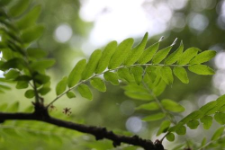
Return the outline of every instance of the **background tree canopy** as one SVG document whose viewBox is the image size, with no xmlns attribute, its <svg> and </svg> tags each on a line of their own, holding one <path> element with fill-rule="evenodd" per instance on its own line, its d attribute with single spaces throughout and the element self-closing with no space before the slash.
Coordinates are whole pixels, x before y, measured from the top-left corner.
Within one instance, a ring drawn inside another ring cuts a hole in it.
<svg viewBox="0 0 225 150">
<path fill-rule="evenodd" d="M 118 69 L 120 80 L 114 80 L 112 72 L 93 79 L 88 84 L 94 96 L 89 94 L 89 88 L 83 85 L 61 97 L 53 105 L 49 105 L 49 115 L 65 120 L 82 124 L 105 127 L 117 134 L 129 136 L 137 135 L 142 138 L 151 140 L 162 139 L 164 131 L 168 133 L 163 142 L 165 149 L 172 149 L 176 150 L 188 148 L 195 149 L 224 149 L 223 121 L 224 111 L 222 101 L 224 101 L 225 85 L 224 71 L 225 67 L 225 37 L 225 0 L 219 0 L 121 0 L 63 0 L 46 1 L 18 0 L 0 0 L 1 11 L 0 16 L 0 51 L 1 61 L 0 66 L 1 70 L 0 87 L 0 112 L 33 112 L 33 103 L 38 101 L 34 91 L 25 88 L 37 85 L 38 93 L 44 96 L 44 106 L 48 105 L 56 96 L 60 96 L 65 91 L 67 80 L 70 88 L 76 84 L 71 74 L 75 65 L 79 64 L 74 75 L 78 73 L 84 62 L 83 58 L 87 58 L 87 63 L 90 67 L 83 72 L 87 73 L 76 80 L 78 81 L 87 79 L 92 75 L 91 68 L 95 62 L 96 58 L 100 57 L 100 50 L 93 51 L 98 48 L 107 50 L 107 45 L 111 52 L 115 43 L 110 41 L 116 40 L 124 51 L 128 47 L 127 53 L 117 52 L 106 67 L 113 69 L 121 65 L 117 61 L 119 57 L 128 54 L 129 58 L 133 56 L 129 48 L 133 41 L 129 37 L 135 38 L 134 43 L 135 50 L 142 49 L 142 44 L 152 51 L 159 45 L 159 50 L 163 49 L 164 51 L 151 59 L 151 63 L 156 64 L 161 63 L 168 65 L 175 63 L 178 59 L 170 63 L 169 56 L 181 49 L 187 50 L 191 47 L 196 47 L 200 49 L 192 49 L 184 56 L 179 55 L 178 65 L 195 64 L 201 64 L 207 61 L 207 65 L 215 70 L 215 74 L 211 76 L 213 70 L 202 68 L 190 68 L 185 77 L 181 68 L 173 69 L 177 66 L 172 66 L 173 74 L 171 79 L 170 67 L 164 68 L 159 74 L 155 68 L 146 69 L 154 80 L 162 80 L 168 84 L 157 97 L 161 102 L 166 111 L 172 111 L 168 116 L 173 119 L 163 119 L 162 112 L 155 103 L 147 104 L 144 100 L 152 98 L 145 95 L 141 98 L 131 92 L 132 90 L 141 93 L 143 87 L 130 86 L 130 79 L 139 82 L 143 80 L 137 77 L 131 79 L 126 69 Z M 103 140 L 97 141 L 94 136 L 37 121 L 29 121 L 5 120 L 0 118 L 0 135 L 0 149 L 8 150 L 15 149 L 75 149 L 84 150 L 88 149 L 97 150 L 115 149 L 132 150 L 141 150 L 142 148 L 126 144 L 114 147 L 111 140 Z M 127 59 L 124 61 L 126 66 L 131 66 L 136 62 L 136 64 L 145 64 L 149 61 Z M 20 66 L 21 60 L 30 65 L 27 70 Z M 141 67 L 137 66 L 132 73 L 142 72 Z M 101 82 L 103 78 L 107 80 L 105 88 Z M 188 119 L 187 115 L 193 112 L 194 118 Z M 169 130 L 168 126 L 174 123 L 178 124 Z M 205 50 L 213 50 L 217 52 L 216 56 L 212 59 L 214 52 Z M 102 67 L 97 72 L 101 73 L 106 69 Z M 41 82 L 27 84 L 32 80 Z M 11 63 L 7 64 L 12 58 L 16 58 Z M 200 109 L 205 115 L 198 114 Z M 213 107 L 221 104 L 221 108 Z M 26 55 L 22 50 L 26 48 Z M 202 56 L 196 55 L 205 52 Z M 207 74 L 206 76 L 196 74 Z M 86 100 L 93 98 L 93 101 Z M 160 75 L 160 79 L 155 78 Z M 115 84 L 120 82 L 120 86 Z M 173 43 L 176 38 L 179 39 Z M 164 39 L 160 40 L 163 35 Z M 10 53 L 7 49 L 11 49 Z"/>
</svg>

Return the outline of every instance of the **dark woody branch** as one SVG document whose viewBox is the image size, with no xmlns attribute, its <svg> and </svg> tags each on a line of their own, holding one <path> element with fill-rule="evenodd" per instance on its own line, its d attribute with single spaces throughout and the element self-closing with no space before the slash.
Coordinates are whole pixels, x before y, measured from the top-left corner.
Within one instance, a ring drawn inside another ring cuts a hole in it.
<svg viewBox="0 0 225 150">
<path fill-rule="evenodd" d="M 142 139 L 136 135 L 131 137 L 117 135 L 111 131 L 108 131 L 106 128 L 91 126 L 84 125 L 71 122 L 57 119 L 50 116 L 49 115 L 47 109 L 41 105 L 39 105 L 35 104 L 35 112 L 33 113 L 8 113 L 0 112 L 0 123 L 1 123 L 7 120 L 35 120 L 44 122 L 52 124 L 57 126 L 66 128 L 78 131 L 84 133 L 90 134 L 94 136 L 95 136 L 96 140 L 107 139 L 113 141 L 113 145 L 114 147 L 118 146 L 122 143 L 126 143 L 131 145 L 138 146 L 142 147 L 145 150 L 164 150 L 164 148 L 161 142 L 157 140 L 154 144 L 151 140 Z"/>
</svg>

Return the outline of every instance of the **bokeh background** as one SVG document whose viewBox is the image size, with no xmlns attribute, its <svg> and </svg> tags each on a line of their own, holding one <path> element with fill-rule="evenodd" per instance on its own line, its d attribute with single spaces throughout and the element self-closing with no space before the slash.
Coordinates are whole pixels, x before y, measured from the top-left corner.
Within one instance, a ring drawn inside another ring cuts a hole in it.
<svg viewBox="0 0 225 150">
<path fill-rule="evenodd" d="M 217 51 L 216 57 L 207 64 L 215 69 L 215 75 L 211 76 L 198 76 L 191 73 L 187 73 L 191 83 L 185 85 L 176 80 L 173 85 L 167 87 L 165 91 L 158 99 L 167 98 L 175 100 L 182 104 L 187 110 L 183 113 L 174 117 L 178 120 L 210 101 L 214 100 L 225 93 L 225 0 L 62 0 L 47 1 L 45 0 L 33 1 L 30 7 L 38 4 L 42 5 L 42 12 L 38 22 L 45 26 L 45 31 L 43 36 L 33 45 L 40 47 L 48 52 L 48 57 L 57 59 L 54 67 L 47 72 L 52 76 L 52 92 L 45 97 L 46 104 L 55 98 L 55 85 L 62 77 L 68 75 L 76 62 L 83 58 L 88 58 L 93 51 L 98 48 L 104 48 L 104 45 L 113 40 L 120 42 L 126 38 L 132 37 L 136 39 L 137 44 L 147 31 L 150 37 L 148 46 L 158 41 L 161 36 L 165 37 L 160 47 L 162 48 L 171 44 L 178 37 L 178 41 L 173 50 L 177 48 L 181 40 L 184 42 L 185 48 L 192 47 L 197 47 L 204 51 L 209 49 Z M 107 92 L 100 93 L 93 89 L 94 97 L 94 101 L 89 101 L 80 97 L 78 93 L 76 99 L 68 99 L 64 97 L 55 103 L 56 108 L 51 111 L 52 115 L 68 120 L 78 122 L 89 125 L 106 126 L 109 130 L 113 130 L 121 134 L 132 135 L 136 134 L 142 137 L 154 140 L 161 137 L 155 137 L 158 126 L 160 122 L 144 122 L 140 119 L 153 112 L 134 110 L 141 102 L 137 100 L 133 100 L 125 96 L 121 87 L 107 84 Z M 22 149 L 34 149 L 38 150 L 53 149 L 59 149 L 100 150 L 113 149 L 110 141 L 105 140 L 96 142 L 94 138 L 91 136 L 72 131 L 62 130 L 64 132 L 39 130 L 41 125 L 44 130 L 45 124 L 39 124 L 35 129 L 31 128 L 29 132 L 23 128 L 19 129 L 15 135 L 19 136 L 23 134 L 33 133 L 35 136 L 28 141 L 24 140 L 18 141 Z M 167 149 L 171 149 L 178 144 L 192 141 L 198 144 L 205 137 L 209 138 L 219 125 L 215 122 L 213 127 L 209 131 L 205 131 L 200 127 L 196 130 L 188 130 L 186 137 L 180 135 L 175 142 L 171 143 L 165 140 L 164 143 Z M 1 94 L 1 101 L 5 103 L 14 103 L 11 101 L 22 101 L 21 109 L 30 105 L 30 100 L 26 100 L 23 95 L 23 91 L 13 90 L 13 93 L 7 93 Z M 9 140 L 12 136 L 8 139 L 0 136 L 0 141 L 4 141 L 5 147 L 13 148 Z M 138 150 L 142 149 L 124 145 L 116 149 Z M 72 114 L 68 116 L 62 113 L 63 108 L 71 108 Z M 61 137 L 67 137 L 67 140 L 62 140 Z"/>
</svg>

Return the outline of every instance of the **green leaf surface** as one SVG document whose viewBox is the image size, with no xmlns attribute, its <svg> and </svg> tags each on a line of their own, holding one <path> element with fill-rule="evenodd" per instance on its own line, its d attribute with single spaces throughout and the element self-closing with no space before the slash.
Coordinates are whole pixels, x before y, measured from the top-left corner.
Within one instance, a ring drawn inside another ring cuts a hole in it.
<svg viewBox="0 0 225 150">
<path fill-rule="evenodd" d="M 166 139 L 171 142 L 175 140 L 175 135 L 172 133 L 170 133 L 166 135 Z"/>
<path fill-rule="evenodd" d="M 166 115 L 163 113 L 156 113 L 158 114 L 154 114 L 146 117 L 141 120 L 148 121 L 155 121 L 163 119 Z"/>
<path fill-rule="evenodd" d="M 154 56 L 152 60 L 153 65 L 154 64 L 158 64 L 163 60 L 164 60 L 169 53 L 172 47 L 173 46 L 168 46 L 170 47 L 167 47 L 157 52 Z"/>
<path fill-rule="evenodd" d="M 68 86 L 71 87 L 72 87 L 78 83 L 81 78 L 82 73 L 86 65 L 86 59 L 83 59 L 78 62 L 70 73 L 68 79 Z"/>
<path fill-rule="evenodd" d="M 148 33 L 146 33 L 143 38 L 140 44 L 136 46 L 133 50 L 131 50 L 127 58 L 128 59 L 126 59 L 124 64 L 127 66 L 133 65 L 140 57 L 142 54 L 145 48 L 148 38 Z"/>
<path fill-rule="evenodd" d="M 70 91 L 66 93 L 67 97 L 71 99 L 71 98 L 75 98 L 76 96 L 74 92 Z"/>
<path fill-rule="evenodd" d="M 137 84 L 140 84 L 142 81 L 142 76 L 144 71 L 143 67 L 139 66 L 135 66 L 130 69 L 130 70 L 133 75 L 135 80 Z"/>
<path fill-rule="evenodd" d="M 214 119 L 210 116 L 205 116 L 199 120 L 203 123 L 204 130 L 205 129 L 209 129 L 211 127 L 213 120 Z"/>
<path fill-rule="evenodd" d="M 144 64 L 150 61 L 151 60 L 158 49 L 159 45 L 159 42 L 156 43 L 150 46 L 143 52 L 138 61 L 139 64 Z"/>
<path fill-rule="evenodd" d="M 184 52 L 179 58 L 180 59 L 176 62 L 180 65 L 185 65 L 189 63 L 191 59 L 197 55 L 198 51 L 201 51 L 197 48 L 193 47 L 191 48 L 190 48 L 185 51 Z"/>
<path fill-rule="evenodd" d="M 167 110 L 173 112 L 181 112 L 185 111 L 185 108 L 176 102 L 172 100 L 168 99 L 163 99 L 161 102 L 162 106 Z"/>
<path fill-rule="evenodd" d="M 190 129 L 196 129 L 199 125 L 199 121 L 197 120 L 192 120 L 188 122 L 187 125 Z"/>
<path fill-rule="evenodd" d="M 224 125 L 225 123 L 225 118 L 224 120 L 225 116 L 225 113 L 221 112 L 216 112 L 214 116 L 214 118 L 219 124 Z"/>
<path fill-rule="evenodd" d="M 211 68 L 205 65 L 192 65 L 194 66 L 190 66 L 188 67 L 189 71 L 190 71 L 196 74 L 201 75 L 213 75 L 214 74 L 214 70 Z"/>
<path fill-rule="evenodd" d="M 120 43 L 117 48 L 115 52 L 112 56 L 111 60 L 110 60 L 108 68 L 110 69 L 114 69 L 121 65 L 127 57 L 129 53 L 129 51 L 130 51 L 134 41 L 132 38 L 129 38 L 125 40 Z"/>
<path fill-rule="evenodd" d="M 63 93 L 66 89 L 67 85 L 67 80 L 68 78 L 67 77 L 63 77 L 61 81 L 59 81 L 56 87 L 56 94 L 59 95 Z"/>
<path fill-rule="evenodd" d="M 41 25 L 36 25 L 36 26 L 29 28 L 25 30 L 23 30 L 23 32 L 21 34 L 21 38 L 24 43 L 30 43 L 36 40 L 42 35 L 44 31 L 44 27 Z"/>
<path fill-rule="evenodd" d="M 20 103 L 17 101 L 15 102 L 8 107 L 7 110 L 9 112 L 18 112 L 19 111 L 19 107 Z"/>
<path fill-rule="evenodd" d="M 133 74 L 131 74 L 129 69 L 127 68 L 122 68 L 118 70 L 118 76 L 123 79 L 127 81 L 128 83 L 132 83 L 136 81 L 135 80 Z"/>
<path fill-rule="evenodd" d="M 180 126 L 176 129 L 176 133 L 179 135 L 185 135 L 186 133 L 186 127 L 184 126 Z"/>
<path fill-rule="evenodd" d="M 17 78 L 20 74 L 20 72 L 18 70 L 14 69 L 10 69 L 9 71 L 5 72 L 4 77 L 5 75 L 6 80 L 7 78 L 8 80 Z"/>
<path fill-rule="evenodd" d="M 183 83 L 188 84 L 189 82 L 189 78 L 188 78 L 186 70 L 182 67 L 174 67 L 173 70 L 174 75 Z"/>
<path fill-rule="evenodd" d="M 53 66 L 55 64 L 55 60 L 53 59 L 44 59 L 42 60 L 36 61 L 31 64 L 30 66 L 33 70 L 37 70 L 42 71 Z"/>
<path fill-rule="evenodd" d="M 167 66 L 163 66 L 165 67 L 161 67 L 160 71 L 161 73 L 160 74 L 162 78 L 165 82 L 165 83 L 170 84 L 174 83 L 173 82 L 173 74 L 171 68 Z"/>
<path fill-rule="evenodd" d="M 202 147 L 206 145 L 207 139 L 205 138 L 204 137 L 201 143 L 201 146 L 199 147 Z"/>
<path fill-rule="evenodd" d="M 34 90 L 30 89 L 25 92 L 25 97 L 30 99 L 34 97 L 35 95 Z"/>
<path fill-rule="evenodd" d="M 82 84 L 78 86 L 77 89 L 81 96 L 89 100 L 92 100 L 93 98 L 92 93 L 88 86 L 86 84 Z"/>
<path fill-rule="evenodd" d="M 149 103 L 143 104 L 137 107 L 136 109 L 138 110 L 142 109 L 140 110 L 151 110 L 149 111 L 159 110 L 160 107 L 159 106 L 156 102 L 151 102 Z"/>
<path fill-rule="evenodd" d="M 49 91 L 50 93 L 51 88 L 47 87 L 43 87 L 39 89 L 38 92 L 39 93 L 42 95 L 46 95 Z"/>
<path fill-rule="evenodd" d="M 116 85 L 120 84 L 119 83 L 118 79 L 120 78 L 118 77 L 117 73 L 113 72 L 106 72 L 105 74 L 104 72 L 104 76 L 105 80 L 111 82 L 111 84 Z"/>
<path fill-rule="evenodd" d="M 17 17 L 21 15 L 28 7 L 30 2 L 30 0 L 17 0 L 15 4 L 14 2 L 14 5 L 11 6 L 8 13 L 9 13 L 9 15 L 13 17 Z"/>
<path fill-rule="evenodd" d="M 166 120 L 161 123 L 157 133 L 157 136 L 161 134 L 161 133 L 165 133 L 169 128 L 171 123 L 171 121 Z"/>
<path fill-rule="evenodd" d="M 15 58 L 11 59 L 5 62 L 1 63 L 0 64 L 0 69 L 3 71 L 5 71 L 12 68 L 19 69 L 20 70 L 24 68 L 25 67 L 25 63 L 23 59 L 19 58 Z"/>
<path fill-rule="evenodd" d="M 98 78 L 92 78 L 90 81 L 90 83 L 92 86 L 93 87 L 99 91 L 101 92 L 105 92 L 106 91 L 106 87 L 104 81 L 102 79 Z"/>
<path fill-rule="evenodd" d="M 28 56 L 32 58 L 38 59 L 43 58 L 47 55 L 47 52 L 37 48 L 28 48 L 27 51 Z"/>
<path fill-rule="evenodd" d="M 27 88 L 29 83 L 26 81 L 18 81 L 16 85 L 16 88 L 19 89 L 23 89 Z"/>
<path fill-rule="evenodd" d="M 216 108 L 217 104 L 217 102 L 216 101 L 212 101 L 204 105 L 200 108 L 200 110 L 203 114 L 208 115 L 214 114 L 217 110 L 217 106 Z"/>
<path fill-rule="evenodd" d="M 41 6 L 39 5 L 35 6 L 33 6 L 35 7 L 24 16 L 15 23 L 18 29 L 22 30 L 30 27 L 34 25 L 35 25 L 36 22 L 40 14 L 41 10 Z"/>
<path fill-rule="evenodd" d="M 222 128 L 217 129 L 213 135 L 211 139 L 213 141 L 218 140 L 222 135 L 224 131 L 224 127 L 220 127 Z"/>
<path fill-rule="evenodd" d="M 7 5 L 13 0 L 1 0 L 0 3 L 1 8 L 2 7 Z"/>
<path fill-rule="evenodd" d="M 190 64 L 200 64 L 208 61 L 213 58 L 216 54 L 216 51 L 211 50 L 207 50 L 199 54 L 194 58 L 190 61 Z"/>
<path fill-rule="evenodd" d="M 87 64 L 84 69 L 83 73 L 82 74 L 82 80 L 88 79 L 91 75 L 93 75 L 95 71 L 100 58 L 101 58 L 102 52 L 101 50 L 95 50 L 91 55 Z"/>
<path fill-rule="evenodd" d="M 183 52 L 184 46 L 182 40 L 180 44 L 180 45 L 176 51 L 175 51 L 171 54 L 165 59 L 165 64 L 170 65 L 175 63 L 179 58 Z"/>
<path fill-rule="evenodd" d="M 110 42 L 108 45 L 107 45 L 102 53 L 102 55 L 100 59 L 95 72 L 98 74 L 102 72 L 108 67 L 109 63 L 110 60 L 115 51 L 117 46 L 117 42 L 115 41 Z"/>
</svg>

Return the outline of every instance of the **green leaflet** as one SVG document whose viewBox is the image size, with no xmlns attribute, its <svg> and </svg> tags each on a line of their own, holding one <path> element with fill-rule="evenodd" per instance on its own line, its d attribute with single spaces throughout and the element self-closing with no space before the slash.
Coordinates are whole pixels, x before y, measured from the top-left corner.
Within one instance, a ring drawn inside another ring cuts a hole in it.
<svg viewBox="0 0 225 150">
<path fill-rule="evenodd" d="M 216 51 L 211 50 L 207 50 L 199 54 L 194 58 L 190 61 L 190 64 L 200 64 L 208 61 L 213 58 L 216 54 Z"/>
<path fill-rule="evenodd" d="M 169 99 L 163 99 L 161 102 L 162 106 L 167 110 L 173 112 L 181 112 L 185 111 L 185 108 L 179 104 L 174 101 L 173 101 Z"/>
<path fill-rule="evenodd" d="M 217 129 L 213 135 L 211 139 L 213 141 L 218 140 L 222 135 L 224 131 L 224 127 L 220 127 L 222 128 Z"/>
<path fill-rule="evenodd" d="M 84 70 L 82 74 L 82 80 L 88 79 L 95 71 L 100 58 L 102 54 L 102 51 L 100 50 L 95 50 L 91 55 L 89 60 L 85 68 L 84 69 Z"/>
<path fill-rule="evenodd" d="M 166 135 L 166 139 L 171 142 L 175 140 L 175 135 L 172 133 L 170 133 Z"/>
<path fill-rule="evenodd" d="M 225 117 L 225 113 L 221 112 L 216 112 L 214 116 L 214 118 L 219 124 L 224 125 L 225 124 L 225 120 L 224 119 Z"/>
<path fill-rule="evenodd" d="M 165 67 L 161 67 L 160 71 L 161 73 L 160 74 L 163 80 L 168 84 L 172 84 L 173 82 L 173 74 L 171 68 L 167 66 L 163 66 Z"/>
<path fill-rule="evenodd" d="M 20 74 L 20 72 L 18 70 L 14 69 L 10 69 L 10 70 L 4 73 L 5 78 L 9 80 L 9 79 L 13 79 L 17 78 Z"/>
<path fill-rule="evenodd" d="M 25 92 L 25 97 L 29 98 L 29 99 L 34 97 L 35 95 L 34 90 L 30 89 Z"/>
<path fill-rule="evenodd" d="M 35 6 L 33 6 L 35 7 L 22 18 L 17 21 L 16 23 L 17 27 L 21 30 L 23 30 L 32 26 L 35 25 L 36 22 L 40 14 L 41 10 L 41 6 L 39 5 Z"/>
<path fill-rule="evenodd" d="M 201 146 L 199 147 L 202 147 L 206 145 L 207 139 L 205 138 L 204 137 L 201 143 Z"/>
<path fill-rule="evenodd" d="M 130 70 L 132 73 L 134 77 L 137 84 L 140 84 L 142 80 L 142 76 L 144 71 L 143 68 L 144 67 L 139 66 L 135 66 L 130 69 Z"/>
<path fill-rule="evenodd" d="M 209 115 L 213 114 L 217 111 L 217 107 L 215 106 L 217 106 L 217 102 L 216 101 L 212 101 L 202 106 L 199 110 L 205 115 Z"/>
<path fill-rule="evenodd" d="M 191 59 L 197 55 L 198 51 L 201 51 L 197 48 L 194 47 L 190 48 L 185 51 L 184 52 L 179 58 L 178 62 L 176 63 L 180 65 L 185 65 L 189 63 Z"/>
<path fill-rule="evenodd" d="M 114 69 L 122 64 L 127 57 L 129 53 L 129 51 L 130 51 L 134 41 L 132 38 L 129 38 L 125 40 L 120 43 L 117 48 L 115 52 L 112 56 L 111 60 L 110 60 L 108 68 L 110 69 Z"/>
<path fill-rule="evenodd" d="M 71 99 L 71 98 L 75 98 L 76 96 L 74 92 L 70 91 L 66 93 L 67 97 Z"/>
<path fill-rule="evenodd" d="M 88 86 L 86 84 L 82 84 L 78 86 L 77 89 L 81 96 L 88 99 L 88 100 L 92 100 L 93 98 L 92 93 Z"/>
<path fill-rule="evenodd" d="M 209 129 L 211 127 L 213 119 L 211 116 L 204 116 L 204 117 L 199 120 L 203 123 L 204 130 L 205 129 Z"/>
<path fill-rule="evenodd" d="M 166 115 L 163 113 L 156 113 L 158 114 L 154 114 L 146 117 L 141 120 L 148 121 L 155 121 L 163 119 Z"/>
<path fill-rule="evenodd" d="M 21 34 L 21 40 L 25 43 L 30 43 L 36 40 L 42 35 L 44 31 L 44 27 L 41 25 L 36 25 L 36 26 L 29 28 L 25 30 L 23 30 L 23 32 Z"/>
<path fill-rule="evenodd" d="M 165 59 L 165 64 L 169 65 L 173 64 L 178 60 L 182 53 L 184 48 L 183 42 L 181 41 L 180 45 L 176 51 L 175 51 L 171 54 Z"/>
<path fill-rule="evenodd" d="M 190 129 L 196 129 L 199 125 L 199 121 L 197 120 L 192 120 L 188 122 L 187 125 Z"/>
<path fill-rule="evenodd" d="M 155 64 L 159 64 L 162 60 L 166 58 L 166 57 L 169 53 L 172 47 L 173 46 L 168 46 L 170 47 L 167 47 L 157 52 L 154 56 L 152 60 L 152 63 Z"/>
<path fill-rule="evenodd" d="M 124 79 L 129 83 L 135 82 L 134 76 L 131 74 L 129 69 L 127 68 L 122 68 L 118 70 L 118 76 L 123 79 Z"/>
<path fill-rule="evenodd" d="M 142 109 L 140 110 L 152 110 L 150 111 L 158 110 L 159 109 L 159 105 L 155 102 L 151 102 L 149 103 L 143 104 L 137 107 L 136 109 L 138 110 Z"/>
<path fill-rule="evenodd" d="M 110 82 L 112 83 L 110 84 L 117 85 L 119 84 L 118 78 L 119 80 L 117 73 L 115 72 L 108 72 L 104 73 L 104 75 L 105 80 L 109 81 Z"/>
<path fill-rule="evenodd" d="M 144 64 L 148 62 L 152 59 L 154 54 L 155 54 L 158 49 L 159 45 L 159 42 L 156 43 L 150 46 L 143 52 L 138 61 L 139 64 Z"/>
<path fill-rule="evenodd" d="M 156 96 L 160 96 L 158 95 L 162 94 L 162 91 L 163 93 L 166 87 L 166 84 L 164 80 L 160 79 L 162 80 L 159 80 L 158 84 L 153 88 L 153 92 Z"/>
<path fill-rule="evenodd" d="M 47 54 L 47 52 L 37 48 L 29 48 L 28 50 L 27 48 L 27 53 L 29 57 L 36 59 L 39 59 L 45 57 Z"/>
<path fill-rule="evenodd" d="M 117 46 L 117 42 L 115 41 L 110 42 L 108 45 L 107 45 L 102 53 L 102 55 L 98 63 L 98 65 L 95 72 L 98 74 L 102 72 L 108 67 L 109 63 L 110 60 L 115 51 Z"/>
<path fill-rule="evenodd" d="M 104 81 L 102 79 L 98 78 L 92 78 L 90 81 L 90 83 L 92 86 L 93 87 L 99 91 L 101 92 L 105 92 L 106 91 L 106 87 Z"/>
<path fill-rule="evenodd" d="M 56 94 L 59 95 L 63 93 L 66 89 L 67 85 L 67 77 L 62 77 L 64 78 L 60 81 L 58 83 L 56 87 Z"/>
<path fill-rule="evenodd" d="M 82 73 L 86 65 L 86 59 L 83 59 L 78 62 L 70 73 L 68 79 L 68 87 L 72 87 L 76 84 L 78 83 L 81 78 Z"/>
<path fill-rule="evenodd" d="M 54 59 L 42 59 L 44 60 L 37 61 L 32 63 L 30 66 L 33 70 L 40 70 L 41 71 L 51 67 L 54 65 L 55 61 Z"/>
<path fill-rule="evenodd" d="M 213 75 L 214 74 L 214 70 L 209 67 L 205 65 L 192 65 L 194 66 L 190 66 L 188 67 L 189 71 L 190 71 L 196 74 L 201 75 Z"/>
<path fill-rule="evenodd" d="M 163 121 L 160 126 L 157 133 L 157 136 L 161 134 L 161 133 L 165 133 L 169 128 L 171 123 L 171 121 L 165 120 L 167 121 Z"/>
<path fill-rule="evenodd" d="M 20 103 L 17 101 L 15 102 L 8 107 L 7 110 L 9 112 L 18 112 L 19 111 L 19 107 Z"/>
<path fill-rule="evenodd" d="M 180 127 L 176 128 L 176 133 L 179 135 L 185 135 L 186 133 L 186 127 L 184 126 L 178 126 Z"/>
<path fill-rule="evenodd" d="M 3 71 L 5 71 L 12 68 L 16 68 L 20 70 L 24 69 L 25 63 L 23 59 L 19 58 L 14 58 L 12 59 L 11 59 L 5 62 L 1 63 L 0 64 L 0 69 Z"/>
<path fill-rule="evenodd" d="M 39 93 L 42 95 L 45 95 L 52 90 L 51 89 L 50 87 L 43 87 L 39 89 L 38 92 Z"/>
<path fill-rule="evenodd" d="M 174 67 L 173 70 L 174 75 L 183 83 L 188 84 L 189 82 L 189 81 L 186 70 L 182 67 Z"/>
<path fill-rule="evenodd" d="M 148 101 L 153 99 L 153 97 L 146 88 L 141 85 L 137 85 L 133 83 L 134 84 L 128 84 L 128 85 L 124 87 L 125 91 L 125 95 L 127 95 L 129 97 L 140 100 Z"/>
<path fill-rule="evenodd" d="M 133 65 L 140 57 L 142 54 L 145 48 L 148 38 L 148 33 L 146 33 L 143 38 L 140 44 L 136 46 L 133 50 L 130 51 L 128 56 L 127 59 L 126 59 L 124 64 L 127 66 Z"/>
<path fill-rule="evenodd" d="M 18 81 L 16 85 L 16 88 L 19 89 L 24 89 L 28 87 L 28 82 L 26 81 Z"/>
<path fill-rule="evenodd" d="M 17 17 L 21 15 L 28 7 L 30 2 L 30 0 L 17 0 L 15 4 L 11 7 L 9 11 L 9 15 L 13 17 Z"/>
</svg>

